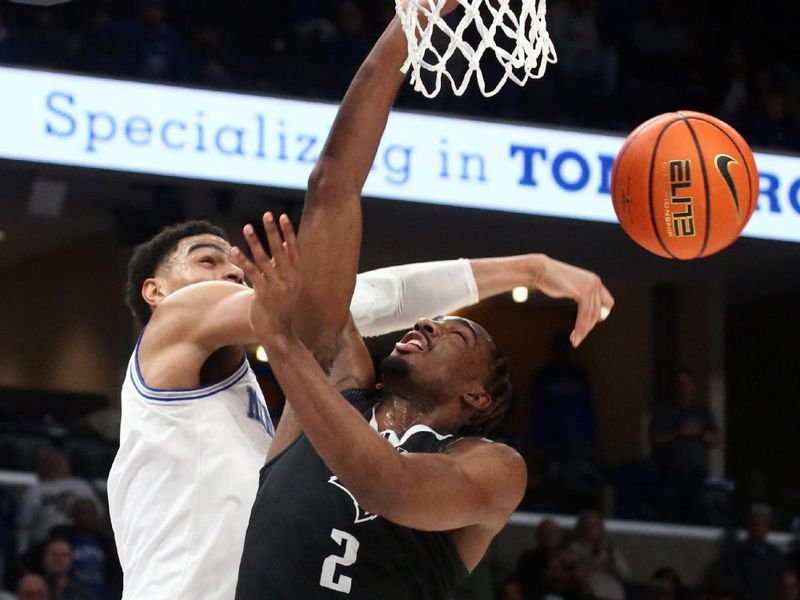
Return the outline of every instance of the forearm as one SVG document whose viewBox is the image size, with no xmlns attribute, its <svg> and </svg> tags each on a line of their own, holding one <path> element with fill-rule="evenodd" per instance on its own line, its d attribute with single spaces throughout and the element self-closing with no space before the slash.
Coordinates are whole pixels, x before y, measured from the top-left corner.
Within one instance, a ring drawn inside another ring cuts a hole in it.
<svg viewBox="0 0 800 600">
<path fill-rule="evenodd" d="M 401 469 L 400 458 L 397 452 L 370 428 L 367 422 L 341 395 L 332 385 L 309 351 L 293 336 L 273 335 L 263 341 L 274 373 L 287 398 L 291 399 L 294 416 L 325 463 L 364 506 L 367 511 L 371 509 L 368 500 L 370 490 L 376 486 L 381 487 L 381 482 L 396 480 Z"/>
<path fill-rule="evenodd" d="M 411 264 L 385 268 L 358 275 L 355 291 L 351 303 L 351 311 L 358 330 L 363 337 L 376 336 L 411 327 L 421 318 L 448 314 L 455 310 L 474 304 L 479 300 L 477 285 L 468 260 L 460 259 Z"/>
<path fill-rule="evenodd" d="M 496 258 L 471 259 L 470 263 L 479 294 L 481 300 L 509 291 L 518 286 L 535 287 L 540 275 L 544 270 L 549 258 L 543 254 L 527 254 L 515 256 Z"/>
<path fill-rule="evenodd" d="M 397 18 L 393 19 L 356 74 L 343 100 L 326 143 L 312 175 L 310 189 L 315 183 L 324 188 L 325 183 L 336 182 L 326 192 L 359 194 L 369 173 L 395 97 L 405 77 L 400 70 L 407 54 L 407 43 Z"/>
<path fill-rule="evenodd" d="M 380 335 L 410 327 L 421 318 L 447 314 L 476 303 L 480 300 L 510 291 L 517 286 L 535 287 L 537 279 L 549 259 L 540 253 L 517 256 L 468 260 L 464 259 L 411 264 L 375 270 L 359 275 L 350 309 L 360 333 L 366 337 Z"/>
</svg>

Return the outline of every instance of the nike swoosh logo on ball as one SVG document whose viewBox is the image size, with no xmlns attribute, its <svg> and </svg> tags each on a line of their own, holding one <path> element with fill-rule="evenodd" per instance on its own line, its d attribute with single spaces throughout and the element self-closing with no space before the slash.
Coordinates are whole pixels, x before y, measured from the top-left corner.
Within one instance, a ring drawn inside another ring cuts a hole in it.
<svg viewBox="0 0 800 600">
<path fill-rule="evenodd" d="M 737 191 L 729 169 L 731 164 L 738 164 L 738 162 L 731 156 L 724 154 L 718 154 L 715 158 L 715 166 L 728 187 L 732 195 L 736 210 L 737 218 L 737 223 L 741 223 L 740 205 Z"/>
</svg>

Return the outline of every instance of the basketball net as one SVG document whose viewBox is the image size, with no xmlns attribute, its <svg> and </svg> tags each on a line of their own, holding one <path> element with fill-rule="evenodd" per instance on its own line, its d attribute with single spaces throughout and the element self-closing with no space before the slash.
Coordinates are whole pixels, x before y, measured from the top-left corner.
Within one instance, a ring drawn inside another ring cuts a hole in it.
<svg viewBox="0 0 800 600">
<path fill-rule="evenodd" d="M 546 29 L 546 0 L 458 0 L 465 10 L 461 20 L 452 28 L 440 14 L 447 0 L 395 0 L 395 6 L 408 42 L 409 54 L 402 68 L 403 73 L 411 72 L 411 82 L 415 90 L 430 98 L 436 96 L 441 90 L 443 76 L 449 81 L 455 95 L 462 96 L 474 73 L 480 92 L 487 97 L 495 95 L 509 79 L 522 87 L 528 79 L 542 77 L 548 64 L 557 62 L 556 52 Z M 481 67 L 482 59 L 493 75 L 499 66 L 498 81 L 494 86 L 488 85 Z M 425 70 L 433 74 L 424 77 L 430 80 L 427 85 L 422 75 Z M 498 64 L 487 66 L 485 61 L 492 61 L 492 55 Z M 464 34 L 477 39 L 473 42 L 465 41 Z M 458 58 L 459 54 L 466 60 L 466 68 Z M 442 48 L 449 38 L 447 48 Z"/>
</svg>

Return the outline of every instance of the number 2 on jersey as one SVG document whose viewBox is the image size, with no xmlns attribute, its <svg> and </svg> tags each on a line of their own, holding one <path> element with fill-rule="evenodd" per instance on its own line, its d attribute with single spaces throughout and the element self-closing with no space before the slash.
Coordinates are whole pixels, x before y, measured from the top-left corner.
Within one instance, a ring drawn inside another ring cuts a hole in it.
<svg viewBox="0 0 800 600">
<path fill-rule="evenodd" d="M 359 543 L 357 539 L 352 535 L 348 533 L 334 528 L 331 532 L 330 536 L 340 547 L 344 542 L 344 552 L 343 556 L 338 556 L 334 554 L 328 556 L 323 563 L 320 579 L 320 585 L 333 590 L 347 594 L 350 593 L 352 581 L 350 577 L 340 574 L 337 579 L 335 572 L 337 566 L 347 567 L 352 565 L 356 562 Z"/>
</svg>

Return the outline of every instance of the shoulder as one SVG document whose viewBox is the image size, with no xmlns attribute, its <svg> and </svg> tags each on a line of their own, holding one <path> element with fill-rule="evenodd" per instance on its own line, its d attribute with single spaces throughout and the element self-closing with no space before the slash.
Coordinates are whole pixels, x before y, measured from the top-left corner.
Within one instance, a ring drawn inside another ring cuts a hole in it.
<svg viewBox="0 0 800 600">
<path fill-rule="evenodd" d="M 516 450 L 507 445 L 476 436 L 467 436 L 456 440 L 447 447 L 445 454 L 454 458 L 462 466 L 468 468 L 470 472 L 484 476 L 488 479 L 512 491 L 524 490 L 527 484 L 527 469 L 525 461 Z"/>
</svg>

